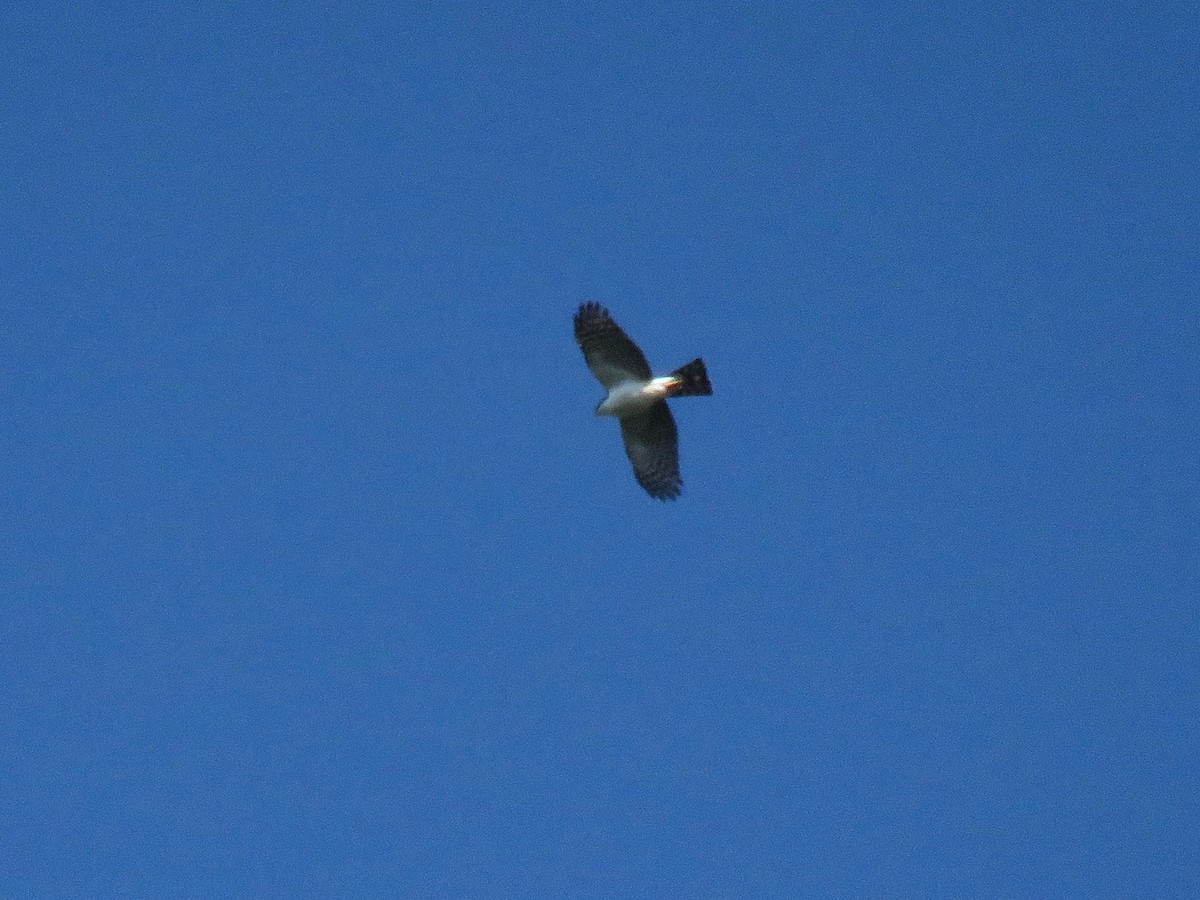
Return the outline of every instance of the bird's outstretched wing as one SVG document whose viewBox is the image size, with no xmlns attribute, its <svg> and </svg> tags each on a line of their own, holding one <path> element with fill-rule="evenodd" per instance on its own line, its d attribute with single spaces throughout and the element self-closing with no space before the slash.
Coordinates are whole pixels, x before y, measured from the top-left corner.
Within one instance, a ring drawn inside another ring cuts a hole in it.
<svg viewBox="0 0 1200 900">
<path fill-rule="evenodd" d="M 575 337 L 581 348 L 588 366 L 595 376 L 607 390 L 625 382 L 633 380 L 648 381 L 652 376 L 651 369 L 643 353 L 615 322 L 604 307 L 593 301 L 582 303 L 574 318 Z"/>
<path fill-rule="evenodd" d="M 682 483 L 679 470 L 677 427 L 666 402 L 661 400 L 645 412 L 620 419 L 623 441 L 637 481 L 652 497 L 662 500 L 674 499 L 679 496 Z"/>
</svg>

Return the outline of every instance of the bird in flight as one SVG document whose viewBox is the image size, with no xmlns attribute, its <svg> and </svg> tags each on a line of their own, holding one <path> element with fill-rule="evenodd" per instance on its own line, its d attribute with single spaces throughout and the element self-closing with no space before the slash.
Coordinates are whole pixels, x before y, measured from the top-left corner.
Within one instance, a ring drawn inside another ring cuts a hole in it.
<svg viewBox="0 0 1200 900">
<path fill-rule="evenodd" d="M 599 303 L 592 301 L 581 304 L 574 318 L 575 337 L 583 352 L 587 365 L 608 393 L 596 408 L 595 414 L 614 416 L 619 419 L 623 441 L 637 481 L 653 497 L 661 501 L 679 497 L 682 481 L 679 472 L 677 427 L 666 401 L 668 397 L 709 395 L 713 393 L 703 360 L 698 358 L 665 376 L 654 377 L 644 354 L 616 323 Z"/>
</svg>

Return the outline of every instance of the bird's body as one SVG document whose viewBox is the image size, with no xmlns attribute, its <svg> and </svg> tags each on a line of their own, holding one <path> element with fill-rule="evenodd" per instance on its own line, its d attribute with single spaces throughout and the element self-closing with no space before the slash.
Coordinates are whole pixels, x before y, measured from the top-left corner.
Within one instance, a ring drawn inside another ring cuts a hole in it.
<svg viewBox="0 0 1200 900">
<path fill-rule="evenodd" d="M 597 415 L 621 417 L 643 412 L 670 396 L 672 389 L 680 384 L 680 379 L 669 376 L 664 376 L 645 382 L 634 380 L 623 382 L 610 389 L 595 411 Z"/>
<path fill-rule="evenodd" d="M 712 394 L 712 390 L 703 360 L 697 359 L 666 376 L 654 377 L 643 353 L 598 303 L 588 302 L 581 305 L 575 316 L 575 335 L 590 369 L 608 392 L 596 409 L 596 415 L 617 417 L 620 421 L 623 440 L 637 480 L 650 495 L 660 500 L 673 499 L 679 495 L 682 480 L 679 474 L 677 428 L 666 401 L 668 397 Z"/>
</svg>

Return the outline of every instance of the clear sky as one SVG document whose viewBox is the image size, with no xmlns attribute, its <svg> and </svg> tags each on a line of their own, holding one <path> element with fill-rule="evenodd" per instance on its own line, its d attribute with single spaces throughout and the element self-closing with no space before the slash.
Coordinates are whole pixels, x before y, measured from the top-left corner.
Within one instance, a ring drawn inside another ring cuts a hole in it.
<svg viewBox="0 0 1200 900">
<path fill-rule="evenodd" d="M 0 417 L 0 727 L 3 896 L 810 897 L 1200 897 L 1200 527 L 1200 51 L 1200 13 L 1192 3 L 1058 3 L 1018 3 L 5 4 L 0 16 Z M 582 299 L 603 301 L 662 372 L 702 354 L 716 395 L 677 401 L 685 491 L 677 503 L 655 503 L 633 481 L 615 423 L 591 414 L 602 394 L 571 338 L 571 314 Z"/>
</svg>

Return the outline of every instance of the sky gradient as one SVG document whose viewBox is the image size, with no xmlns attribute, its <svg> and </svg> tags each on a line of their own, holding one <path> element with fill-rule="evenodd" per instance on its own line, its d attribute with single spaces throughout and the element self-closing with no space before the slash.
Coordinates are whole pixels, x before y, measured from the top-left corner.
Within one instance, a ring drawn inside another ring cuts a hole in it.
<svg viewBox="0 0 1200 900">
<path fill-rule="evenodd" d="M 8 4 L 0 15 L 1 382 L 0 735 L 6 786 L 0 809 L 3 896 L 803 897 L 1180 897 L 1200 895 L 1200 655 L 1200 364 L 1199 13 L 1189 4 L 567 4 L 229 4 Z M 675 503 L 655 503 L 633 481 L 615 423 L 591 414 L 602 394 L 571 338 L 571 315 L 585 298 L 603 302 L 661 372 L 703 355 L 716 394 L 676 401 L 685 492 Z"/>
</svg>

